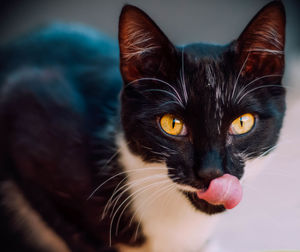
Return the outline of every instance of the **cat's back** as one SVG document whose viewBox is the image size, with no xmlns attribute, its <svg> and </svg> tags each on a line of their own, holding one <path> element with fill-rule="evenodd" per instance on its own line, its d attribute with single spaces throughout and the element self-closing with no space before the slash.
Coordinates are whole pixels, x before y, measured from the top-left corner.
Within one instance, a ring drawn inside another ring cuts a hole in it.
<svg viewBox="0 0 300 252">
<path fill-rule="evenodd" d="M 8 71 L 14 68 L 26 65 L 38 65 L 42 66 L 59 65 L 67 67 L 72 67 L 84 64 L 101 64 L 105 67 L 109 67 L 108 63 L 112 63 L 118 61 L 118 50 L 117 43 L 103 34 L 83 25 L 75 24 L 53 23 L 31 31 L 5 44 L 0 47 L 1 59 L 1 73 L 5 70 Z"/>
<path fill-rule="evenodd" d="M 118 47 L 116 41 L 90 28 L 77 24 L 70 25 L 61 23 L 54 23 L 26 34 L 0 47 L 0 89 L 4 86 L 8 79 L 13 79 L 17 76 L 23 75 L 25 73 L 31 75 L 36 71 L 43 73 L 51 73 L 55 75 L 60 75 L 71 87 L 74 91 L 71 95 L 77 92 L 85 104 L 85 106 L 90 118 L 99 117 L 96 121 L 108 121 L 109 117 L 118 110 L 118 96 L 122 83 L 119 71 Z"/>
</svg>

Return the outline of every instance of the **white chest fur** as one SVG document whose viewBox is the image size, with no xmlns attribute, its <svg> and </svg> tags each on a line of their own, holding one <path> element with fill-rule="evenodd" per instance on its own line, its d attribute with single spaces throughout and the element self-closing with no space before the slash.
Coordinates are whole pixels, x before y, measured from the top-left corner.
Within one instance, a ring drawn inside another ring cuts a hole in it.
<svg viewBox="0 0 300 252">
<path fill-rule="evenodd" d="M 139 157 L 132 154 L 123 140 L 121 140 L 119 145 L 121 154 L 121 161 L 128 173 L 128 185 L 133 196 L 133 212 L 136 220 L 141 222 L 143 232 L 147 239 L 147 243 L 142 248 L 136 249 L 121 247 L 121 251 L 166 252 L 200 252 L 209 237 L 219 216 L 210 216 L 195 210 L 191 204 L 179 190 L 176 185 L 167 175 L 167 167 L 162 164 L 148 164 L 143 162 Z"/>
</svg>

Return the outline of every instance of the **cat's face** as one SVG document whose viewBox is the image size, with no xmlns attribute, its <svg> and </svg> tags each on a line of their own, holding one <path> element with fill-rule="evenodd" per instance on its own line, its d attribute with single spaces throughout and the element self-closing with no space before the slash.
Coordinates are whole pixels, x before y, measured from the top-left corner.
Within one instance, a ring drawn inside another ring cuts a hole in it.
<svg viewBox="0 0 300 252">
<path fill-rule="evenodd" d="M 211 181 L 228 173 L 240 179 L 243 175 L 246 161 L 265 155 L 277 142 L 285 110 L 284 91 L 281 82 L 284 66 L 284 38 L 285 16 L 282 4 L 278 2 L 273 2 L 261 10 L 249 24 L 237 40 L 225 46 L 201 44 L 193 44 L 182 47 L 175 47 L 147 15 L 133 6 L 125 6 L 121 15 L 119 39 L 120 43 L 121 70 L 125 85 L 122 94 L 122 122 L 126 140 L 131 151 L 142 158 L 146 162 L 164 162 L 168 168 L 168 175 L 174 182 L 192 190 L 182 190 L 196 208 L 209 213 L 221 212 L 225 209 L 223 205 L 216 205 L 199 198 L 194 190 L 204 190 L 208 188 Z"/>
</svg>

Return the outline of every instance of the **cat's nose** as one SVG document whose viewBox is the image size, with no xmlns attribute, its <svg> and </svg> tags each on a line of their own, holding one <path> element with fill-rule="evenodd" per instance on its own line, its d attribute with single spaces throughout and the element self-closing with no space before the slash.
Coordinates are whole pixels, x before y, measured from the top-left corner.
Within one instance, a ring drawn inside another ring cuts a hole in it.
<svg viewBox="0 0 300 252">
<path fill-rule="evenodd" d="M 224 173 L 220 167 L 213 166 L 210 166 L 206 167 L 200 167 L 202 168 L 197 171 L 197 177 L 202 180 L 208 183 L 212 180 L 216 178 L 220 177 L 225 174 Z"/>
<path fill-rule="evenodd" d="M 211 151 L 209 152 L 208 152 L 202 157 L 201 162 L 198 166 L 195 172 L 197 178 L 201 180 L 200 181 L 204 182 L 205 186 L 208 186 L 211 180 L 220 177 L 225 174 L 225 173 L 222 166 L 222 160 L 220 154 L 216 151 Z"/>
</svg>

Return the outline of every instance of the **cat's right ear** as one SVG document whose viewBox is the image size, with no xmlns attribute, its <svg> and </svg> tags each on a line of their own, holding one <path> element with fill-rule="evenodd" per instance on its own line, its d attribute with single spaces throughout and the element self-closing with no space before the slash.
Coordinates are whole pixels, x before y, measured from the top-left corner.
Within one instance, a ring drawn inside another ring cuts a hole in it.
<svg viewBox="0 0 300 252">
<path fill-rule="evenodd" d="M 155 78 L 162 78 L 168 71 L 170 66 L 170 62 L 175 62 L 175 48 L 172 44 L 150 17 L 141 10 L 134 6 L 125 5 L 122 10 L 119 21 L 119 36 L 120 58 L 120 67 L 124 82 L 127 83 L 131 82 L 140 78 L 148 77 Z"/>
</svg>

